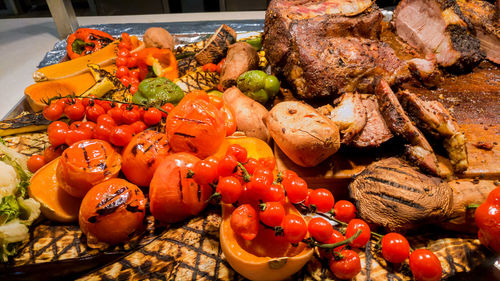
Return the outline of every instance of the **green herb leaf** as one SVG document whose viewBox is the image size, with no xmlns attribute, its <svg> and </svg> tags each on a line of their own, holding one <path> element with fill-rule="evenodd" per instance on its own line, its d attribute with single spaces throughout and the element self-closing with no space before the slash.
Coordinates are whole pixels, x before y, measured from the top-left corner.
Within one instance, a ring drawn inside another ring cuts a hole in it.
<svg viewBox="0 0 500 281">
<path fill-rule="evenodd" d="M 13 219 L 18 217 L 20 213 L 20 207 L 16 198 L 14 195 L 10 195 L 2 198 L 0 205 L 0 221 L 3 223 L 9 222 Z"/>
</svg>

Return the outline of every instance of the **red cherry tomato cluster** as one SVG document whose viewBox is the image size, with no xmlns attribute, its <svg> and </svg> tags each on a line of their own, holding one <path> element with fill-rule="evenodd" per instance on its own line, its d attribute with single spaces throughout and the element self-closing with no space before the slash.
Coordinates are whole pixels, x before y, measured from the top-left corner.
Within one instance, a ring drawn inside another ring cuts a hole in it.
<svg viewBox="0 0 500 281">
<path fill-rule="evenodd" d="M 96 100 L 89 98 L 65 98 L 51 103 L 44 111 L 44 116 L 49 120 L 53 121 L 61 118 L 63 112 L 72 122 L 70 126 L 64 122 L 58 121 L 52 122 L 48 128 L 48 134 L 50 143 L 55 147 L 65 144 L 69 146 L 74 143 L 81 140 L 94 138 L 108 141 L 117 146 L 123 146 L 127 145 L 133 135 L 143 131 L 150 126 L 158 124 L 161 120 L 163 116 L 161 111 L 156 108 L 143 109 L 142 107 L 132 106 L 128 104 L 117 105 L 108 101 Z M 172 110 L 167 104 L 164 107 Z M 82 121 L 85 117 L 86 121 Z"/>
<path fill-rule="evenodd" d="M 123 32 L 121 38 L 118 48 L 117 57 L 115 62 L 117 67 L 116 75 L 120 80 L 125 87 L 130 87 L 130 91 L 133 95 L 138 89 L 138 86 L 141 80 L 143 80 L 145 76 L 138 67 L 138 52 L 131 53 L 133 46 L 131 42 L 129 34 Z"/>
<path fill-rule="evenodd" d="M 218 64 L 210 63 L 206 64 L 202 66 L 202 70 L 206 72 L 216 72 L 221 73 L 221 71 L 226 59 L 224 57 Z"/>
</svg>

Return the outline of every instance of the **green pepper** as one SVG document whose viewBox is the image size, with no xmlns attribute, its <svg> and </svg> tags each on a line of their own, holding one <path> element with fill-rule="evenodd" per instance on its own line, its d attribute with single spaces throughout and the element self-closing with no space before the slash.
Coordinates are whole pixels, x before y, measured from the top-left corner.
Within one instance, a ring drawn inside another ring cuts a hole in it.
<svg viewBox="0 0 500 281">
<path fill-rule="evenodd" d="M 137 92 L 134 95 L 132 101 L 135 103 L 141 104 L 149 106 L 161 106 L 166 103 L 176 104 L 184 97 L 184 93 L 182 89 L 177 85 L 170 80 L 164 77 L 157 77 L 155 78 L 149 78 L 145 79 L 139 84 Z"/>
<path fill-rule="evenodd" d="M 280 88 L 280 82 L 275 76 L 266 74 L 265 72 L 258 70 L 251 70 L 253 71 L 248 71 L 240 75 L 237 80 L 237 86 L 244 94 L 257 101 L 263 104 L 265 104 L 268 100 L 273 98 L 278 92 Z"/>
<path fill-rule="evenodd" d="M 257 36 L 246 40 L 245 42 L 249 44 L 257 50 L 255 51 L 259 51 L 262 47 L 262 40 L 261 36 Z"/>
</svg>

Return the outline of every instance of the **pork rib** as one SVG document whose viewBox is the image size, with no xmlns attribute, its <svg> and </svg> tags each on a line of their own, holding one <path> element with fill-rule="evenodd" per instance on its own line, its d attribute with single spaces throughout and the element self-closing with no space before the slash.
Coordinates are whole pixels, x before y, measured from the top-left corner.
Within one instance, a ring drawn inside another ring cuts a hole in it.
<svg viewBox="0 0 500 281">
<path fill-rule="evenodd" d="M 411 161 L 416 162 L 419 167 L 435 175 L 439 175 L 439 171 L 437 163 L 437 159 L 435 153 L 423 134 L 420 131 L 412 122 L 400 104 L 397 97 L 393 92 L 387 82 L 381 80 L 377 85 L 375 93 L 376 93 L 381 113 L 391 131 L 395 134 L 403 138 L 409 142 L 409 145 L 406 145 L 406 152 Z"/>
<path fill-rule="evenodd" d="M 394 11 L 392 23 L 398 35 L 413 47 L 421 49 L 427 55 L 435 55 L 437 63 L 450 70 L 461 71 L 467 71 L 473 68 L 482 60 L 483 56 L 480 50 L 480 44 L 478 39 L 473 36 L 473 28 L 469 21 L 463 15 L 455 0 L 401 0 Z"/>
<path fill-rule="evenodd" d="M 466 146 L 466 141 L 464 133 L 460 131 L 458 125 L 449 112 L 439 101 L 424 101 L 414 94 L 406 90 L 397 92 L 399 100 L 410 116 L 420 129 L 432 135 L 438 139 L 442 139 L 455 172 L 462 172 L 466 170 L 468 165 Z"/>
</svg>

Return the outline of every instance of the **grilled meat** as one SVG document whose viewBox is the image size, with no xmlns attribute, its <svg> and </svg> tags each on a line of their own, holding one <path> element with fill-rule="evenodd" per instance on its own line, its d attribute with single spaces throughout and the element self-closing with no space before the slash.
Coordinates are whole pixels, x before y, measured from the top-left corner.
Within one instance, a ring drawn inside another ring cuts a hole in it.
<svg viewBox="0 0 500 281">
<path fill-rule="evenodd" d="M 377 147 L 379 146 L 393 137 L 393 135 L 390 130 L 380 112 L 378 102 L 375 96 L 371 95 L 365 97 L 361 100 L 366 112 L 366 118 L 367 120 L 365 125 L 359 134 L 355 136 L 350 144 L 356 147 Z"/>
<path fill-rule="evenodd" d="M 388 126 L 393 133 L 403 138 L 410 143 L 406 147 L 406 153 L 412 162 L 414 162 L 422 169 L 435 175 L 439 175 L 436 156 L 432 148 L 425 137 L 420 131 L 412 122 L 406 113 L 403 109 L 396 96 L 393 92 L 388 84 L 383 79 L 377 84 L 376 93 L 381 113 Z"/>
<path fill-rule="evenodd" d="M 336 102 L 336 106 L 333 108 L 325 115 L 337 125 L 341 131 L 342 138 L 341 139 L 342 143 L 350 143 L 355 136 L 361 131 L 367 122 L 365 106 L 364 106 L 358 93 L 344 93 Z"/>
<path fill-rule="evenodd" d="M 421 49 L 426 55 L 434 55 L 438 64 L 451 70 L 458 71 L 466 71 L 470 70 L 480 62 L 483 56 L 480 50 L 480 44 L 478 39 L 473 36 L 473 27 L 461 12 L 455 0 L 401 0 L 395 10 L 392 22 L 397 34 L 408 43 L 412 46 Z"/>
<path fill-rule="evenodd" d="M 456 0 L 464 16 L 471 22 L 474 27 L 476 32 L 476 36 L 479 40 L 481 49 L 485 54 L 487 59 L 500 65 L 500 21 L 496 14 L 494 5 L 482 0 Z"/>
<path fill-rule="evenodd" d="M 356 200 L 356 206 L 360 216 L 368 222 L 384 227 L 390 231 L 399 231 L 416 228 L 421 225 L 441 221 L 449 216 L 451 212 L 453 196 L 452 189 L 438 178 L 427 176 L 417 171 L 397 158 L 387 158 L 370 165 L 357 176 L 349 186 L 350 196 Z"/>
<path fill-rule="evenodd" d="M 376 40 L 380 34 L 382 15 L 379 9 L 374 5 L 365 1 L 294 1 L 276 0 L 271 2 L 266 14 L 266 21 L 263 38 L 263 47 L 275 72 L 284 76 L 300 97 L 307 98 L 336 95 L 340 93 L 357 91 L 366 92 L 372 92 L 374 77 L 381 76 L 391 84 L 404 80 L 410 75 L 405 63 L 398 59 L 393 50 L 386 44 Z M 346 13 L 343 5 L 356 8 L 355 12 Z"/>
<path fill-rule="evenodd" d="M 442 140 L 455 172 L 462 172 L 466 170 L 468 165 L 466 146 L 466 141 L 464 133 L 460 131 L 458 125 L 449 112 L 439 101 L 424 101 L 414 94 L 405 90 L 398 92 L 398 98 L 408 114 L 420 129 Z"/>
<path fill-rule="evenodd" d="M 442 73 L 437 67 L 436 63 L 434 61 L 418 58 L 414 58 L 407 61 L 409 69 L 412 75 L 424 85 L 428 87 L 433 87 L 438 85 L 442 80 Z"/>
</svg>

